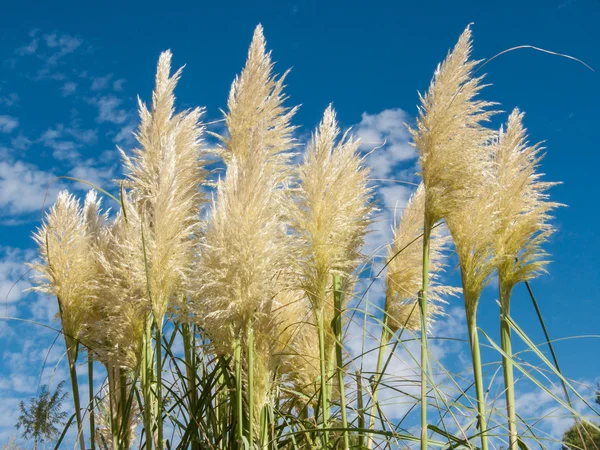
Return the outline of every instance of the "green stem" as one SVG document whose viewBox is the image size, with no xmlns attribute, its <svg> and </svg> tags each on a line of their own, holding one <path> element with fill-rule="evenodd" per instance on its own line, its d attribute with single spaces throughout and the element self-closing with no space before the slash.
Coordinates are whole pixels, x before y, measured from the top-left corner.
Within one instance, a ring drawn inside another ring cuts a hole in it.
<svg viewBox="0 0 600 450">
<path fill-rule="evenodd" d="M 89 416 L 90 436 L 91 450 L 95 450 L 95 427 L 94 404 L 94 390 L 93 367 L 93 359 L 92 354 L 88 350 L 88 383 L 89 405 Z"/>
<path fill-rule="evenodd" d="M 145 433 L 145 444 L 146 450 L 152 450 L 153 444 L 153 413 L 152 413 L 154 397 L 152 391 L 153 374 L 152 373 L 153 360 L 152 349 L 152 321 L 150 316 L 146 321 L 146 327 L 143 340 L 141 381 L 143 401 L 144 401 L 143 410 L 143 417 Z"/>
<path fill-rule="evenodd" d="M 369 430 L 374 430 L 375 417 L 378 399 L 378 391 L 383 375 L 382 371 L 385 349 L 391 337 L 388 328 L 388 316 L 387 311 L 384 311 L 384 316 L 379 350 L 375 375 L 375 380 L 372 387 L 372 402 L 369 421 Z M 372 433 L 369 433 L 367 439 L 367 449 L 372 449 L 373 445 L 373 437 Z"/>
<path fill-rule="evenodd" d="M 337 372 L 340 398 L 340 404 L 343 432 L 344 450 L 349 450 L 349 445 L 348 426 L 346 406 L 343 365 L 342 318 L 342 284 L 340 276 L 334 275 L 334 299 L 335 317 L 334 321 L 335 327 Z"/>
<path fill-rule="evenodd" d="M 509 437 L 509 450 L 518 450 L 518 440 L 515 401 L 514 372 L 511 333 L 510 326 L 506 319 L 510 314 L 510 288 L 506 285 L 500 277 L 499 284 L 499 291 L 501 310 L 501 321 L 500 325 L 501 331 L 501 344 L 505 355 L 502 356 L 507 410 Z"/>
<path fill-rule="evenodd" d="M 67 353 L 69 366 L 70 376 L 73 394 L 73 400 L 78 431 L 80 450 L 85 450 L 85 441 L 83 431 L 83 427 L 81 415 L 80 400 L 76 366 L 79 345 L 75 339 L 68 337 L 65 333 L 65 341 L 67 349 Z"/>
<path fill-rule="evenodd" d="M 429 270 L 430 242 L 432 226 L 426 213 L 424 223 L 423 246 L 422 290 L 419 293 L 418 299 L 419 301 L 421 325 L 421 450 L 427 450 L 428 446 L 427 421 L 427 383 L 428 349 L 427 326 L 427 297 L 429 278 Z"/>
<path fill-rule="evenodd" d="M 157 448 L 162 450 L 163 446 L 163 412 L 162 389 L 162 318 L 159 323 L 158 319 L 156 325 L 156 353 L 157 375 L 156 397 L 157 409 L 156 417 L 157 425 Z"/>
<path fill-rule="evenodd" d="M 192 337 L 192 330 L 188 324 L 184 323 L 182 326 L 182 332 L 186 370 L 189 407 L 189 411 L 193 412 L 197 411 L 197 406 L 198 402 L 197 395 L 195 366 L 196 368 L 195 357 L 195 346 Z M 196 435 L 196 439 L 192 439 L 191 450 L 199 450 L 199 441 Z M 215 405 L 216 414 L 218 417 L 218 412 L 219 404 Z"/>
<path fill-rule="evenodd" d="M 467 321 L 472 359 L 475 382 L 477 401 L 478 416 L 479 430 L 481 434 L 481 450 L 488 450 L 487 425 L 485 399 L 481 358 L 479 341 L 476 322 L 475 313 L 467 311 Z"/>
<path fill-rule="evenodd" d="M 261 433 L 260 440 L 260 445 L 262 450 L 267 450 L 269 441 L 269 414 L 268 407 L 266 404 L 262 409 L 260 415 L 261 430 L 260 435 Z"/>
<path fill-rule="evenodd" d="M 249 417 L 248 428 L 248 441 L 251 449 L 253 446 L 253 432 L 254 410 L 254 339 L 254 334 L 253 327 L 251 324 L 248 331 L 248 343 L 247 341 L 248 349 L 248 353 L 247 357 L 248 365 L 248 413 Z"/>
<path fill-rule="evenodd" d="M 235 339 L 234 357 L 236 392 L 236 396 L 237 434 L 238 445 L 242 448 L 244 430 L 243 425 L 243 392 L 242 388 L 243 384 L 242 375 L 241 352 L 241 342 L 239 337 Z"/>
<path fill-rule="evenodd" d="M 365 420 L 363 400 L 362 383 L 362 377 L 360 371 L 356 371 L 357 395 L 357 404 L 358 426 L 359 430 L 363 430 L 364 430 L 365 426 Z M 363 448 L 365 440 L 364 431 L 358 431 L 358 448 L 361 449 Z"/>
<path fill-rule="evenodd" d="M 129 425 L 128 421 L 129 411 L 127 387 L 127 378 L 126 374 L 122 368 L 117 368 L 118 373 L 119 387 L 120 395 L 119 393 L 120 410 L 121 410 L 119 427 L 120 431 L 120 447 L 124 450 L 129 449 Z"/>
<path fill-rule="evenodd" d="M 108 384 L 108 390 L 110 414 L 110 426 L 114 450 L 121 450 L 119 432 L 120 434 L 119 410 L 117 406 L 116 395 L 115 372 L 115 368 L 109 365 L 106 365 Z"/>
<path fill-rule="evenodd" d="M 326 365 L 325 342 L 324 315 L 322 307 L 317 313 L 317 322 L 319 341 L 320 365 L 321 378 L 320 376 L 321 392 L 320 399 L 322 414 L 322 421 L 321 426 L 323 430 L 323 440 L 326 447 L 329 441 L 328 437 L 329 419 L 330 415 L 329 408 L 329 402 L 327 384 L 327 370 Z"/>
</svg>

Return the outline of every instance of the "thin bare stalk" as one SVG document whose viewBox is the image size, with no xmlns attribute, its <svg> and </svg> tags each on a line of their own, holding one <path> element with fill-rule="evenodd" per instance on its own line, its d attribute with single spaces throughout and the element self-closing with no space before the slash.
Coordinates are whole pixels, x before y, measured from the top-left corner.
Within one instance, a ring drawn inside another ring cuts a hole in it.
<svg viewBox="0 0 600 450">
<path fill-rule="evenodd" d="M 163 446 L 163 414 L 162 391 L 162 319 L 159 323 L 157 319 L 156 326 L 156 353 L 157 375 L 156 398 L 157 411 L 156 415 L 157 429 L 157 447 L 162 450 Z"/>
<path fill-rule="evenodd" d="M 326 447 L 328 444 L 328 433 L 330 412 L 329 407 L 329 399 L 327 385 L 327 378 L 328 380 L 326 363 L 325 342 L 324 314 L 322 309 L 317 312 L 317 323 L 319 339 L 320 369 L 321 374 L 320 378 L 321 390 L 320 400 L 322 415 L 322 420 L 321 427 L 323 430 L 323 440 Z"/>
<path fill-rule="evenodd" d="M 127 377 L 123 369 L 117 367 L 119 386 L 120 419 L 119 426 L 119 438 L 120 448 L 124 450 L 129 449 L 129 438 L 128 419 L 130 412 L 130 406 L 128 405 L 127 384 Z"/>
<path fill-rule="evenodd" d="M 120 450 L 120 435 L 119 408 L 115 401 L 116 384 L 115 383 L 115 368 L 107 365 L 106 367 L 107 371 L 109 404 L 110 412 L 110 425 L 114 450 Z"/>
<path fill-rule="evenodd" d="M 242 446 L 244 430 L 243 425 L 243 392 L 242 388 L 243 384 L 242 375 L 241 352 L 241 342 L 238 336 L 235 341 L 234 356 L 235 379 L 236 385 L 236 414 L 237 424 L 236 431 L 237 429 L 236 437 L 238 441 L 238 445 Z"/>
<path fill-rule="evenodd" d="M 86 450 L 81 413 L 79 389 L 77 376 L 76 365 L 79 344 L 76 340 L 64 334 L 66 344 L 69 367 L 70 378 L 72 387 L 73 400 L 76 417 L 78 432 L 79 443 L 81 450 Z"/>
<path fill-rule="evenodd" d="M 335 342 L 337 367 L 336 368 L 338 380 L 340 400 L 340 404 L 343 433 L 344 449 L 349 450 L 349 442 L 348 427 L 344 381 L 343 359 L 342 326 L 342 285 L 340 276 L 336 275 L 334 277 L 334 299 L 335 317 L 334 321 L 335 327 Z"/>
<path fill-rule="evenodd" d="M 152 450 L 153 444 L 153 403 L 155 399 L 152 390 L 153 375 L 152 372 L 153 361 L 152 342 L 152 320 L 148 316 L 143 340 L 141 380 L 142 394 L 144 403 L 143 408 L 143 419 L 146 436 L 145 441 L 145 446 L 146 450 Z"/>
<path fill-rule="evenodd" d="M 379 386 L 383 375 L 382 371 L 385 352 L 385 349 L 391 337 L 389 332 L 388 323 L 388 316 L 387 311 L 384 311 L 384 316 L 380 340 L 380 344 L 375 375 L 375 380 L 372 387 L 371 405 L 369 421 L 369 431 L 374 429 L 378 399 Z M 373 449 L 373 436 L 370 432 L 367 437 L 367 449 Z"/>
<path fill-rule="evenodd" d="M 423 242 L 423 261 L 422 284 L 422 289 L 419 293 L 418 299 L 419 301 L 421 325 L 421 450 L 427 450 L 428 446 L 427 419 L 427 374 L 428 350 L 427 327 L 427 295 L 429 279 L 429 266 L 430 244 L 432 225 L 430 220 L 426 211 L 424 221 Z M 427 211 L 427 206 L 424 210 Z"/>
<path fill-rule="evenodd" d="M 362 377 L 360 371 L 356 371 L 357 397 L 357 404 L 358 426 L 359 430 L 358 435 L 358 448 L 361 449 L 363 448 L 365 440 L 364 432 L 362 431 L 365 427 L 365 420 L 363 400 L 362 383 Z"/>
<path fill-rule="evenodd" d="M 467 314 L 467 321 L 470 344 L 476 391 L 479 429 L 481 436 L 481 450 L 488 450 L 487 423 L 486 415 L 485 396 L 483 382 L 483 376 L 479 341 L 475 316 L 471 314 Z"/>
<path fill-rule="evenodd" d="M 516 418 L 515 399 L 514 376 L 511 334 L 510 326 L 506 320 L 510 313 L 510 290 L 500 278 L 499 283 L 499 292 L 501 308 L 500 324 L 501 334 L 501 345 L 505 355 L 502 356 L 506 399 L 509 436 L 509 446 L 510 450 L 518 450 L 518 439 Z"/>
<path fill-rule="evenodd" d="M 192 337 L 192 329 L 188 323 L 182 323 L 182 332 L 186 370 L 189 407 L 189 411 L 193 412 L 197 411 L 198 395 L 196 384 L 196 375 L 195 370 L 196 366 L 195 355 L 195 343 L 194 345 L 195 333 Z M 193 450 L 199 450 L 199 443 L 197 439 L 192 439 L 191 448 Z M 217 418 L 218 416 L 218 403 L 215 405 Z"/>
<path fill-rule="evenodd" d="M 248 412 L 249 416 L 248 431 L 248 439 L 250 448 L 253 448 L 253 432 L 254 410 L 254 339 L 254 331 L 252 326 L 250 326 L 248 332 L 248 353 L 247 357 L 248 365 Z"/>
<path fill-rule="evenodd" d="M 91 352 L 88 351 L 88 383 L 89 405 L 89 416 L 90 436 L 90 440 L 91 450 L 95 450 L 95 427 L 94 404 L 94 391 L 93 368 L 93 358 Z"/>
</svg>

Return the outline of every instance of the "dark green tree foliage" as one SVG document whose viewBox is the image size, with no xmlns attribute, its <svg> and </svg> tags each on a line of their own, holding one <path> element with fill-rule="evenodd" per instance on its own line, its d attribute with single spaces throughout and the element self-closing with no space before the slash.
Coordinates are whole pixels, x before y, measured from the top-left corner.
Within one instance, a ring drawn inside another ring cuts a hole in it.
<svg viewBox="0 0 600 450">
<path fill-rule="evenodd" d="M 563 436 L 563 444 L 562 449 L 565 450 L 600 450 L 600 432 L 593 426 L 587 423 L 575 424 L 568 429 Z M 582 443 L 581 436 L 584 438 Z"/>
<path fill-rule="evenodd" d="M 599 424 L 595 427 L 588 423 L 583 423 L 579 422 L 570 427 L 563 435 L 563 450 L 600 450 L 600 432 L 596 427 L 600 428 Z M 600 385 L 599 383 L 595 401 L 600 406 Z"/>
<path fill-rule="evenodd" d="M 64 381 L 61 381 L 53 392 L 50 392 L 47 385 L 42 386 L 37 396 L 30 399 L 29 406 L 22 402 L 20 404 L 21 413 L 16 426 L 17 429 L 22 429 L 22 437 L 27 440 L 33 440 L 33 449 L 35 450 L 40 442 L 50 442 L 56 439 L 60 434 L 61 430 L 60 428 L 64 423 L 68 413 L 62 410 L 62 403 L 68 394 L 67 392 L 63 392 Z"/>
</svg>

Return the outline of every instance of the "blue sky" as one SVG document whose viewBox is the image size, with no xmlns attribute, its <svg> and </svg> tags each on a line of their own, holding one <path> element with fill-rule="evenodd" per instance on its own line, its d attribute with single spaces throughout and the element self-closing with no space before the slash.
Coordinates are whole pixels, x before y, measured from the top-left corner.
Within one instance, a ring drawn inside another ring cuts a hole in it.
<svg viewBox="0 0 600 450">
<path fill-rule="evenodd" d="M 134 145 L 130 132 L 136 127 L 136 94 L 148 101 L 152 87 L 155 65 L 161 50 L 172 49 L 175 66 L 187 65 L 176 93 L 179 108 L 206 106 L 205 121 L 220 119 L 234 75 L 242 68 L 254 26 L 262 23 L 279 72 L 293 68 L 287 81 L 291 104 L 302 104 L 294 122 L 301 126 L 297 137 L 304 141 L 328 104 L 333 102 L 344 128 L 352 126 L 371 149 L 385 138 L 388 144 L 370 156 L 376 174 L 382 178 L 414 179 L 415 161 L 403 123 L 415 120 L 418 91 L 426 90 L 434 70 L 466 26 L 473 21 L 476 59 L 488 58 L 509 47 L 528 44 L 572 55 L 600 71 L 600 0 L 551 0 L 545 1 L 466 2 L 365 1 L 195 2 L 166 3 L 150 2 L 4 2 L 0 19 L 0 288 L 3 302 L 10 287 L 25 270 L 23 263 L 33 258 L 31 234 L 39 222 L 47 186 L 56 175 L 74 175 L 108 188 L 110 179 L 119 176 L 117 144 L 127 150 Z M 570 60 L 528 50 L 506 54 L 484 68 L 491 86 L 484 90 L 485 99 L 499 102 L 505 112 L 517 107 L 526 112 L 525 122 L 532 141 L 544 141 L 548 152 L 541 167 L 547 179 L 564 183 L 552 190 L 553 199 L 568 206 L 559 210 L 555 222 L 558 231 L 547 247 L 554 261 L 549 268 L 550 274 L 532 282 L 553 338 L 598 333 L 600 289 L 596 281 L 600 260 L 599 218 L 596 181 L 600 158 L 596 131 L 600 120 L 600 75 Z M 0 443 L 10 434 L 17 400 L 33 395 L 45 353 L 55 337 L 49 332 L 31 325 L 2 322 L 0 326 L 0 395 L 9 407 L 0 412 Z M 600 376 L 599 340 L 590 338 L 560 342 L 556 346 L 566 375 L 590 384 Z M 19 292 L 30 284 L 26 278 L 17 284 L 1 313 L 50 323 L 54 307 L 48 298 Z M 537 343 L 543 339 L 524 288 L 518 287 L 513 298 L 514 316 Z M 494 293 L 490 288 L 482 301 L 479 323 L 495 337 L 498 322 Z M 410 192 L 405 186 L 384 182 L 380 196 L 387 206 L 403 205 Z M 85 187 L 74 182 L 58 181 L 49 188 L 47 206 L 61 186 L 83 194 Z M 374 235 L 380 238 L 386 234 L 391 216 L 382 216 L 382 226 Z M 61 354 L 53 349 L 49 363 L 53 368 Z M 506 119 L 503 113 L 494 125 Z"/>
</svg>

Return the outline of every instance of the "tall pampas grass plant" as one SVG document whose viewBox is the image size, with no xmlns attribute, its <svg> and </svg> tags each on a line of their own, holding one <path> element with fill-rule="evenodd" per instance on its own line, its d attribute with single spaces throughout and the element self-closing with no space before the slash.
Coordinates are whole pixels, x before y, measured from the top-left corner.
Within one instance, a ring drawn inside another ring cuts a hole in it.
<svg viewBox="0 0 600 450">
<path fill-rule="evenodd" d="M 324 113 L 323 118 L 309 145 L 304 161 L 297 169 L 298 186 L 295 190 L 295 201 L 290 213 L 292 227 L 297 235 L 299 257 L 296 263 L 299 286 L 309 300 L 318 332 L 320 371 L 320 391 L 321 425 L 324 430 L 328 429 L 330 416 L 330 366 L 333 361 L 335 342 L 341 334 L 336 337 L 330 324 L 336 314 L 334 306 L 334 291 L 339 292 L 342 284 L 341 278 L 336 289 L 333 283 L 334 274 L 343 278 L 347 293 L 344 297 L 348 299 L 353 273 L 360 261 L 360 252 L 373 209 L 372 202 L 372 190 L 368 185 L 368 171 L 358 153 L 359 141 L 345 134 L 338 142 L 340 132 L 333 108 L 329 106 Z M 328 440 L 328 432 L 324 431 L 325 446 Z M 343 382 L 339 386 L 343 394 Z M 342 427 L 347 428 L 347 422 Z"/>
<path fill-rule="evenodd" d="M 537 171 L 542 157 L 540 145 L 528 145 L 526 131 L 522 122 L 523 114 L 516 108 L 510 116 L 505 130 L 501 130 L 496 144 L 493 149 L 493 173 L 498 221 L 496 239 L 494 246 L 498 277 L 501 314 L 501 342 L 504 353 L 503 362 L 509 435 L 509 449 L 514 450 L 518 449 L 518 436 L 516 419 L 514 378 L 512 361 L 513 355 L 512 351 L 510 326 L 507 319 L 510 315 L 510 301 L 512 289 L 517 283 L 528 281 L 542 272 L 547 264 L 547 255 L 542 246 L 555 231 L 550 222 L 550 212 L 560 205 L 549 200 L 547 190 L 557 183 L 545 182 L 540 180 L 541 175 Z"/>
<path fill-rule="evenodd" d="M 438 221 L 446 217 L 464 203 L 465 193 L 471 188 L 470 174 L 480 169 L 476 164 L 480 160 L 484 145 L 490 139 L 491 133 L 481 125 L 494 113 L 488 109 L 494 104 L 475 98 L 483 87 L 482 77 L 473 77 L 473 71 L 478 62 L 471 60 L 472 42 L 471 30 L 468 26 L 460 37 L 457 44 L 444 61 L 437 69 L 428 91 L 422 98 L 416 128 L 412 132 L 414 143 L 419 153 L 419 160 L 425 192 L 423 255 L 423 282 L 420 296 L 422 353 L 421 360 L 421 406 L 422 410 L 421 427 L 421 449 L 427 449 L 427 357 L 428 349 L 426 329 L 428 287 L 429 281 L 430 242 L 432 226 Z"/>
</svg>

